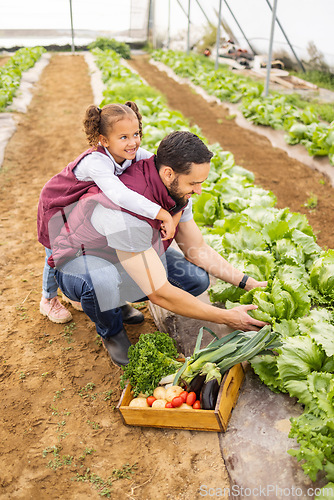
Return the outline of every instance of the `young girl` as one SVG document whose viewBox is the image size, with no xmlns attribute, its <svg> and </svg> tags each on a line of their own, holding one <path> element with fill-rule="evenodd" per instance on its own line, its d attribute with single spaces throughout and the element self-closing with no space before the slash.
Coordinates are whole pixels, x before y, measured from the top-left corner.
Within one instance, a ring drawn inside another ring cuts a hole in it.
<svg viewBox="0 0 334 500">
<path fill-rule="evenodd" d="M 40 313 L 56 323 L 66 323 L 72 319 L 72 315 L 60 302 L 57 296 L 58 286 L 54 276 L 54 269 L 48 265 L 47 260 L 51 256 L 50 242 L 47 227 L 41 227 L 41 214 L 50 213 L 50 217 L 56 212 L 78 200 L 83 193 L 94 183 L 99 187 L 110 200 L 119 206 L 137 214 L 153 219 L 157 219 L 163 221 L 161 226 L 163 239 L 174 237 L 175 227 L 172 216 L 158 205 L 126 187 L 118 178 L 134 161 L 149 158 L 153 154 L 140 147 L 142 135 L 142 117 L 135 102 L 128 101 L 124 105 L 118 104 L 108 104 L 101 109 L 93 105 L 87 108 L 84 121 L 84 130 L 91 148 L 51 179 L 44 187 L 43 205 L 40 198 L 38 210 L 38 239 L 45 246 L 46 256 L 43 274 L 43 284 L 42 297 L 40 303 Z M 80 303 L 71 303 L 75 308 L 80 309 Z"/>
</svg>

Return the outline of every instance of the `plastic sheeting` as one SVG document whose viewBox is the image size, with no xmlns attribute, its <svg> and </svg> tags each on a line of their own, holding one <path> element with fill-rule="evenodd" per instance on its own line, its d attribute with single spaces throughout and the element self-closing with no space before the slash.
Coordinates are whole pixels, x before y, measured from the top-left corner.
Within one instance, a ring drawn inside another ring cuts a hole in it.
<svg viewBox="0 0 334 500">
<path fill-rule="evenodd" d="M 7 108 L 9 111 L 22 113 L 26 113 L 27 110 L 32 98 L 32 89 L 34 84 L 38 81 L 43 70 L 49 62 L 50 54 L 44 53 L 34 66 L 22 74 L 20 85 L 12 102 Z M 0 167 L 1 167 L 4 159 L 5 149 L 8 142 L 16 130 L 16 125 L 14 117 L 12 113 L 0 113 Z"/>
</svg>

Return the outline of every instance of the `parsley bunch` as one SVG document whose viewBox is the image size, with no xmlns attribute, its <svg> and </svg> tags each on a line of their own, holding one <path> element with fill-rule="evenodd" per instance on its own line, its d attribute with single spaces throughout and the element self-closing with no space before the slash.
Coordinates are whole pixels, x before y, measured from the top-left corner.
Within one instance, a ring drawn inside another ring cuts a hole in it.
<svg viewBox="0 0 334 500">
<path fill-rule="evenodd" d="M 154 333 L 144 334 L 140 335 L 138 342 L 134 345 L 130 346 L 128 354 L 130 362 L 123 368 L 124 372 L 121 378 L 121 387 L 124 388 L 127 380 L 129 381 L 133 389 L 135 398 L 140 393 L 148 395 L 152 395 L 155 388 L 158 386 L 159 382 L 164 376 L 177 372 L 183 363 L 175 361 L 178 354 L 175 341 L 168 334 L 158 331 Z"/>
</svg>

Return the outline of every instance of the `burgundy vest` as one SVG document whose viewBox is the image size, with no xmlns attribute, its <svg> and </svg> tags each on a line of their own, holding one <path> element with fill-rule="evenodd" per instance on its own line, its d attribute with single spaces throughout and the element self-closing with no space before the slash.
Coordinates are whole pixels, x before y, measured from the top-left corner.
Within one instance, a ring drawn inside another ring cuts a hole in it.
<svg viewBox="0 0 334 500">
<path fill-rule="evenodd" d="M 50 267 L 58 266 L 80 254 L 92 254 L 116 262 L 115 252 L 108 246 L 107 239 L 95 230 L 90 221 L 92 213 L 97 203 L 100 203 L 107 208 L 122 210 L 136 217 L 149 223 L 154 230 L 152 244 L 160 255 L 171 244 L 172 239 L 162 242 L 158 236 L 161 223 L 158 219 L 150 219 L 121 208 L 111 202 L 94 183 L 86 183 L 86 192 L 81 195 L 80 201 L 64 207 L 56 212 L 52 207 L 53 216 L 51 220 L 50 211 L 46 212 L 45 220 L 41 217 L 39 227 L 39 241 L 46 241 L 46 236 L 52 243 L 52 255 L 49 260 Z M 169 196 L 167 189 L 162 182 L 155 166 L 154 157 L 134 163 L 118 178 L 130 189 L 139 193 L 173 214 L 176 208 L 174 200 Z M 82 155 L 69 166 L 67 174 L 71 180 L 71 196 L 74 200 L 75 184 L 82 182 L 73 183 L 73 169 L 83 156 Z M 40 205 L 44 207 L 46 205 L 43 200 L 44 188 L 42 189 Z M 66 169 L 64 169 L 62 180 L 66 179 Z M 47 229 L 47 234 L 43 234 L 43 230 Z M 88 150 L 85 154 L 89 154 L 92 150 Z"/>
<path fill-rule="evenodd" d="M 99 146 L 88 149 L 73 161 L 67 165 L 64 169 L 49 180 L 42 189 L 39 201 L 37 215 L 37 227 L 38 241 L 47 248 L 51 248 L 49 230 L 49 220 L 53 217 L 53 223 L 54 233 L 58 234 L 66 219 L 66 216 L 64 211 L 65 207 L 71 206 L 80 199 L 82 195 L 86 193 L 90 187 L 95 186 L 94 181 L 79 181 L 74 175 L 73 170 L 82 159 L 89 154 L 96 151 L 107 155 L 103 147 Z"/>
</svg>

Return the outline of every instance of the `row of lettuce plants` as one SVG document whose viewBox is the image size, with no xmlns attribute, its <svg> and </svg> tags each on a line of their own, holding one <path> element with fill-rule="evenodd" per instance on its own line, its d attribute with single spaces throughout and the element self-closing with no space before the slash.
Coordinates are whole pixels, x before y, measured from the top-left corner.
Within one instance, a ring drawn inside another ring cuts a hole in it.
<svg viewBox="0 0 334 500">
<path fill-rule="evenodd" d="M 309 106 L 302 110 L 293 105 L 289 101 L 288 96 L 275 93 L 270 94 L 267 98 L 262 96 L 264 88 L 262 83 L 254 81 L 249 78 L 234 74 L 231 70 L 224 67 L 215 70 L 214 63 L 200 55 L 169 51 L 157 50 L 152 53 L 153 58 L 172 68 L 177 75 L 188 79 L 194 84 L 203 88 L 207 93 L 216 97 L 222 101 L 240 103 L 240 108 L 244 116 L 255 124 L 267 126 L 287 131 L 285 137 L 287 143 L 293 145 L 299 143 L 303 144 L 311 156 L 328 156 L 330 162 L 334 165 L 334 122 L 328 123 L 320 122 L 314 110 Z"/>
<path fill-rule="evenodd" d="M 275 355 L 258 356 L 251 361 L 252 366 L 260 378 L 272 391 L 288 393 L 297 398 L 304 407 L 303 415 L 292 420 L 291 437 L 296 437 L 301 448 L 288 451 L 299 459 L 305 472 L 314 481 L 320 471 L 324 471 L 329 481 L 334 481 L 334 377 L 334 318 L 332 310 L 334 295 L 334 250 L 321 250 L 305 215 L 275 208 L 276 198 L 273 193 L 254 184 L 253 173 L 235 164 L 233 155 L 216 144 L 210 144 L 210 148 L 214 153 L 211 170 L 201 195 L 194 195 L 194 217 L 201 229 L 207 242 L 236 267 L 260 280 L 268 280 L 268 287 L 247 292 L 219 280 L 209 291 L 212 302 L 220 302 L 232 307 L 241 303 L 253 303 L 259 306 L 253 316 L 269 322 L 281 336 L 282 344 Z M 106 86 L 102 105 L 113 102 L 136 101 L 143 116 L 143 147 L 155 152 L 160 140 L 173 130 L 190 130 L 208 144 L 199 127 L 190 127 L 189 123 L 179 112 L 168 109 L 164 97 L 143 83 L 140 77 L 121 64 L 119 58 L 114 51 L 92 50 Z"/>
<path fill-rule="evenodd" d="M 4 65 L 0 67 L 0 112 L 5 110 L 5 109 L 12 101 L 20 84 L 22 73 L 34 66 L 41 56 L 46 51 L 44 47 L 34 47 L 32 48 L 22 48 L 16 51 Z"/>
</svg>

